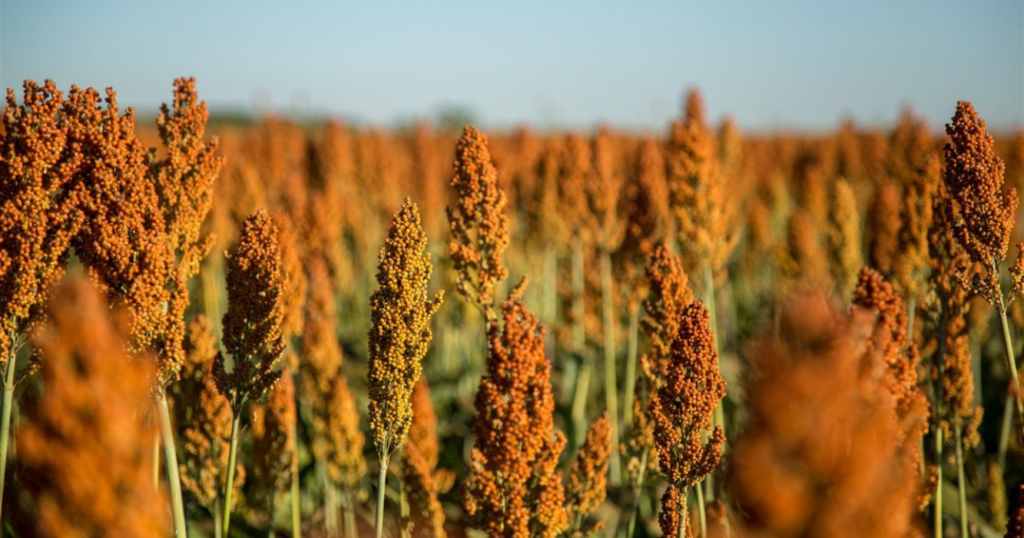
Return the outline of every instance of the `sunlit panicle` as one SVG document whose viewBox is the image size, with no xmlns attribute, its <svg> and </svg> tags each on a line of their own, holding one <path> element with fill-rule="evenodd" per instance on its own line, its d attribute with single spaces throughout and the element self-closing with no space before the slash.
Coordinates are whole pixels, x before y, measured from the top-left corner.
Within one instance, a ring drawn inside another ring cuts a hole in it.
<svg viewBox="0 0 1024 538">
<path fill-rule="evenodd" d="M 427 238 L 421 226 L 417 206 L 407 199 L 392 221 L 387 238 L 380 250 L 376 289 L 371 296 L 372 326 L 369 335 L 369 413 L 371 430 L 378 455 L 384 461 L 405 441 L 412 418 L 411 398 L 413 389 L 422 372 L 421 363 L 427 352 L 432 338 L 431 319 L 442 303 L 443 291 L 431 297 L 428 288 L 432 267 L 427 249 Z"/>
<path fill-rule="evenodd" d="M 510 243 L 509 219 L 506 213 L 506 196 L 498 186 L 497 173 L 491 162 L 485 135 L 467 125 L 457 145 L 451 184 L 456 194 L 454 203 L 447 208 L 450 235 L 449 254 L 458 274 L 457 283 L 459 291 L 468 301 L 482 309 L 488 319 L 495 319 L 493 309 L 495 288 L 498 282 L 507 278 L 508 273 L 501 256 Z"/>
<path fill-rule="evenodd" d="M 265 210 L 261 210 L 246 219 L 237 245 L 232 253 L 227 254 L 227 287 L 228 309 L 223 320 L 223 344 L 233 363 L 232 369 L 228 373 L 225 356 L 219 356 L 214 369 L 219 389 L 229 400 L 235 414 L 241 412 L 244 401 L 258 401 L 282 374 L 274 368 L 284 349 L 282 332 L 284 283 L 282 272 L 278 228 Z"/>
</svg>

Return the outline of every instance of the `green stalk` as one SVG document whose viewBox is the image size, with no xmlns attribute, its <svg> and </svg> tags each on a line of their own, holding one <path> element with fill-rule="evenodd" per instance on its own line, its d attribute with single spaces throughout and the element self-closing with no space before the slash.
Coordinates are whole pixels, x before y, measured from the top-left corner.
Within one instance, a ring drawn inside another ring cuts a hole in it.
<svg viewBox="0 0 1024 538">
<path fill-rule="evenodd" d="M 721 335 L 719 331 L 717 318 L 713 269 L 707 264 L 703 270 L 705 303 L 708 310 L 713 336 L 716 355 L 718 355 L 719 365 L 721 364 Z M 720 400 L 715 408 L 713 416 L 713 424 L 725 429 L 724 400 Z M 714 500 L 715 496 L 714 485 L 714 472 L 704 479 L 704 487 L 706 487 L 709 501 Z M 723 453 L 727 446 L 723 443 Z M 699 484 L 695 488 L 700 489 Z M 700 517 L 704 518 L 703 512 Z"/>
<path fill-rule="evenodd" d="M 586 426 L 585 414 L 586 400 L 589 394 L 590 372 L 591 365 L 586 356 L 586 335 L 583 320 L 585 309 L 584 296 L 585 292 L 584 255 L 581 247 L 577 246 L 573 251 L 572 263 L 573 273 L 573 294 L 574 310 L 576 317 L 573 321 L 573 346 L 580 363 L 574 385 L 571 419 L 573 426 L 573 448 L 581 446 Z"/>
<path fill-rule="evenodd" d="M 557 304 L 558 300 L 557 287 L 557 259 L 552 248 L 546 248 L 544 255 L 544 270 L 545 280 L 544 285 L 545 289 L 546 311 L 546 315 L 548 322 L 551 326 L 555 326 L 557 322 Z"/>
<path fill-rule="evenodd" d="M 934 538 L 943 538 L 943 511 L 942 500 L 943 458 L 943 430 L 941 421 L 942 413 L 942 406 L 944 395 L 944 361 L 946 334 L 947 329 L 945 308 L 944 307 L 940 317 L 938 345 L 938 349 L 935 355 L 935 360 L 937 373 L 935 413 L 935 431 L 934 438 L 935 462 L 937 481 L 939 485 L 936 489 L 933 500 L 934 530 Z"/>
<path fill-rule="evenodd" d="M 346 538 L 358 538 L 357 534 L 356 521 L 354 511 L 352 495 L 349 493 L 342 493 L 341 496 L 343 508 L 343 513 Z"/>
<path fill-rule="evenodd" d="M 688 491 L 682 491 L 683 504 L 681 511 L 677 533 L 677 538 L 686 538 L 687 534 L 686 529 L 688 526 L 688 520 L 689 516 L 688 505 L 686 501 L 688 497 Z M 694 488 L 699 491 L 700 487 Z"/>
<path fill-rule="evenodd" d="M 997 461 L 1001 468 L 1005 468 L 1006 458 L 1009 446 L 1010 431 L 1012 430 L 1013 414 L 1013 396 L 1007 393 L 1005 400 L 997 454 Z"/>
<path fill-rule="evenodd" d="M 954 427 L 955 441 L 956 445 L 955 449 L 958 480 L 958 495 L 960 514 L 959 520 L 962 538 L 969 538 L 967 508 L 966 489 L 963 457 L 962 452 L 962 438 L 961 427 L 958 420 Z"/>
<path fill-rule="evenodd" d="M 635 525 L 641 502 L 641 497 L 646 473 L 647 459 L 649 450 L 645 449 L 641 455 L 640 466 L 640 474 L 634 488 L 634 503 L 632 508 L 625 538 L 632 538 L 634 533 Z"/>
<path fill-rule="evenodd" d="M 588 361 L 581 358 L 581 363 L 579 366 L 574 396 L 571 410 L 571 414 L 574 433 L 572 443 L 577 449 L 582 443 L 587 425 L 585 419 L 586 403 L 589 390 L 591 367 Z"/>
<path fill-rule="evenodd" d="M 700 535 L 699 533 L 700 538 L 707 538 L 707 528 L 705 504 L 704 495 L 702 489 L 698 483 L 694 489 L 696 493 L 696 497 L 698 512 L 698 520 Z"/>
<path fill-rule="evenodd" d="M 152 471 L 154 488 L 158 488 L 159 484 L 160 449 L 160 442 L 161 438 L 159 434 L 154 435 L 153 454 L 153 460 Z"/>
<path fill-rule="evenodd" d="M 1023 445 L 1024 443 L 1024 399 L 1022 399 L 1022 389 L 1020 379 L 1018 375 L 1012 342 L 1006 315 L 1006 310 L 1000 297 L 999 311 L 1002 328 L 1006 359 L 1008 364 L 1012 382 L 1016 395 L 1014 398 L 1017 414 L 1017 418 L 1018 434 Z"/>
<path fill-rule="evenodd" d="M 293 538 L 301 538 L 301 512 L 299 474 L 296 469 L 293 469 L 293 473 L 290 490 L 292 533 Z M 298 455 L 297 447 L 294 454 Z M 293 440 L 296 438 L 293 435 Z"/>
<path fill-rule="evenodd" d="M 585 289 L 585 279 L 584 254 L 581 247 L 578 247 L 573 250 L 572 263 L 572 274 L 573 308 L 577 318 L 573 320 L 573 343 L 576 352 L 582 356 L 586 341 L 585 328 L 583 322 L 583 317 L 585 309 L 584 299 Z"/>
<path fill-rule="evenodd" d="M 4 490 L 6 464 L 10 434 L 10 428 L 15 380 L 17 348 L 13 331 L 11 331 L 9 339 L 9 353 L 4 380 L 4 391 L 0 413 L 2 413 L 2 423 L 0 423 L 0 509 L 2 509 L 2 498 Z M 2 511 L 0 511 L 0 524 L 2 524 Z"/>
<path fill-rule="evenodd" d="M 358 538 L 352 496 L 348 493 L 342 493 L 342 502 L 344 510 L 344 521 L 346 536 L 346 538 Z"/>
<path fill-rule="evenodd" d="M 934 527 L 934 534 L 935 538 L 943 538 L 943 527 L 942 488 L 938 487 L 935 492 L 933 501 Z M 939 420 L 937 419 L 935 437 L 936 476 L 938 485 L 942 483 L 943 473 L 942 469 L 943 465 L 943 434 L 942 427 Z"/>
<path fill-rule="evenodd" d="M 379 455 L 379 463 L 378 490 L 376 514 L 375 524 L 376 534 L 376 538 L 383 538 L 383 516 L 385 496 L 386 478 L 389 459 L 387 455 Z"/>
<path fill-rule="evenodd" d="M 275 538 L 276 534 L 276 529 L 274 523 L 274 517 L 275 507 L 274 498 L 276 492 L 271 492 L 268 496 L 267 505 L 268 503 L 268 538 Z"/>
<path fill-rule="evenodd" d="M 409 508 L 406 501 L 406 493 L 404 487 L 404 483 L 400 475 L 398 478 L 398 497 L 399 507 L 400 521 L 404 521 L 409 515 Z"/>
<path fill-rule="evenodd" d="M 615 317 L 613 310 L 612 285 L 612 268 L 610 252 L 602 248 L 601 257 L 602 303 L 604 334 L 604 376 L 606 407 L 609 419 L 610 456 L 609 463 L 610 485 L 616 487 L 621 485 L 621 467 L 619 451 L 619 424 L 618 420 L 619 412 L 617 399 L 618 395 L 617 379 Z"/>
<path fill-rule="evenodd" d="M 317 473 L 322 485 L 324 494 L 323 497 L 325 515 L 324 519 L 325 529 L 327 536 L 333 538 L 338 535 L 338 525 L 333 508 L 333 493 L 329 479 L 326 470 L 325 464 L 321 461 L 316 461 L 316 467 Z"/>
<path fill-rule="evenodd" d="M 165 469 L 170 489 L 175 536 L 179 538 L 185 538 L 187 534 L 186 524 L 176 451 L 173 433 L 165 391 L 161 388 L 157 393 L 157 403 L 165 454 Z"/>
<path fill-rule="evenodd" d="M 235 411 L 232 426 L 228 465 L 224 496 L 225 502 L 223 508 L 223 534 L 224 538 L 229 538 L 230 519 L 233 485 L 237 453 L 237 449 L 241 416 L 240 411 Z"/>
<path fill-rule="evenodd" d="M 220 494 L 216 494 L 214 501 L 213 513 L 214 521 L 214 538 L 222 538 L 222 523 L 221 502 L 221 498 Z"/>
<path fill-rule="evenodd" d="M 624 382 L 623 421 L 623 432 L 627 432 L 631 431 L 633 419 L 633 401 L 635 397 L 635 384 L 638 354 L 638 333 L 639 315 L 640 309 L 638 304 L 632 304 L 630 307 L 630 313 L 626 370 Z"/>
</svg>

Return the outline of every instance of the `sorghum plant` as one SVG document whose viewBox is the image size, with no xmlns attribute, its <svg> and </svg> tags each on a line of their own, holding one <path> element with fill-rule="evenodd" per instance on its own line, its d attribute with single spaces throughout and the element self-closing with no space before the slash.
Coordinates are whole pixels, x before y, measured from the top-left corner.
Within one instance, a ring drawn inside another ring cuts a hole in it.
<svg viewBox="0 0 1024 538">
<path fill-rule="evenodd" d="M 857 284 L 857 274 L 863 265 L 863 256 L 861 246 L 861 236 L 860 219 L 853 190 L 848 181 L 839 178 L 833 185 L 829 215 L 828 244 L 832 280 L 839 297 L 848 298 Z"/>
<path fill-rule="evenodd" d="M 977 428 L 981 418 L 981 409 L 974 406 L 974 385 L 969 345 L 970 335 L 966 317 L 970 309 L 969 292 L 959 285 L 958 277 L 971 263 L 966 251 L 955 241 L 951 224 L 943 207 L 947 202 L 948 193 L 944 184 L 940 183 L 932 202 L 934 210 L 928 233 L 929 261 L 930 271 L 927 283 L 933 291 L 936 302 L 929 310 L 933 313 L 930 327 L 926 326 L 930 339 L 934 341 L 934 355 L 930 365 L 935 388 L 933 433 L 935 438 L 934 453 L 937 483 L 942 484 L 944 456 L 942 451 L 950 438 L 955 442 L 959 501 L 966 504 L 966 490 L 964 482 L 963 450 L 979 443 Z M 934 529 L 937 537 L 944 532 L 942 514 L 942 488 L 938 487 L 934 496 Z M 961 517 L 962 524 L 966 524 L 966 517 Z"/>
<path fill-rule="evenodd" d="M 492 164 L 485 136 L 471 126 L 466 126 L 457 145 L 451 184 L 456 194 L 455 205 L 449 205 L 447 210 L 450 234 L 449 255 L 458 274 L 456 286 L 465 299 L 480 309 L 487 320 L 496 319 L 494 294 L 496 285 L 509 275 L 501 256 L 510 243 L 509 220 L 505 212 L 506 199 L 497 182 L 497 172 Z"/>
<path fill-rule="evenodd" d="M 185 357 L 178 382 L 169 385 L 167 392 L 171 406 L 172 418 L 178 429 L 176 433 L 181 441 L 183 454 L 179 468 L 183 489 L 190 494 L 197 504 L 212 512 L 215 524 L 217 534 L 222 527 L 221 519 L 222 485 L 226 479 L 232 417 L 229 403 L 217 387 L 213 371 L 217 356 L 217 339 L 207 318 L 201 314 L 190 320 L 184 345 Z M 236 465 L 236 493 L 244 482 L 244 471 Z"/>
<path fill-rule="evenodd" d="M 431 319 L 442 303 L 443 291 L 430 297 L 428 287 L 432 267 L 427 249 L 427 239 L 421 225 L 418 208 L 408 198 L 394 217 L 384 244 L 380 250 L 377 277 L 378 288 L 371 294 L 372 327 L 369 333 L 369 406 L 370 426 L 379 462 L 376 530 L 378 538 L 383 535 L 383 511 L 386 476 L 391 455 L 405 441 L 412 419 L 411 394 L 422 372 L 421 363 L 427 352 L 432 338 Z"/>
<path fill-rule="evenodd" d="M 554 398 L 551 391 L 550 376 L 551 365 L 544 353 L 544 328 L 520 300 L 510 299 L 503 304 L 503 330 L 497 321 L 491 322 L 488 333 L 489 349 L 486 375 L 481 381 L 475 400 L 477 416 L 474 422 L 475 443 L 470 455 L 470 475 L 464 485 L 464 505 L 471 524 L 493 538 L 556 537 L 564 530 L 568 522 L 562 484 L 556 467 L 565 443 L 564 435 L 554 429 Z"/>
<path fill-rule="evenodd" d="M 663 496 L 659 521 L 666 536 L 684 536 L 684 529 L 688 529 L 685 500 L 690 488 L 696 486 L 714 470 L 722 456 L 725 434 L 722 426 L 713 426 L 713 413 L 725 394 L 725 382 L 718 371 L 718 357 L 708 311 L 699 300 L 684 308 L 680 314 L 678 330 L 672 345 L 664 383 L 651 395 L 650 412 L 654 425 L 654 439 L 658 454 L 660 468 L 669 480 L 669 488 Z M 697 491 L 701 536 L 706 536 L 706 524 L 700 487 Z"/>
<path fill-rule="evenodd" d="M 951 138 L 944 148 L 945 166 L 944 181 L 949 193 L 948 201 L 944 208 L 951 223 L 956 240 L 969 255 L 974 266 L 960 276 L 961 285 L 983 298 L 998 311 L 1003 331 L 1005 354 L 1017 416 L 1018 433 L 1024 443 L 1024 390 L 1017 369 L 1006 313 L 1007 307 L 1024 288 L 1024 262 L 1015 264 L 1011 270 L 1013 285 L 1009 298 L 1004 296 L 999 283 L 999 268 L 1006 255 L 1013 229 L 1019 201 L 1016 189 L 1010 188 L 1004 191 L 1004 162 L 995 154 L 993 137 L 986 132 L 984 120 L 978 116 L 970 102 L 959 101 L 951 123 L 946 125 L 946 133 Z"/>
<path fill-rule="evenodd" d="M 69 183 L 77 164 L 76 158 L 68 158 L 66 122 L 61 113 L 64 106 L 63 95 L 50 80 L 42 87 L 31 81 L 25 81 L 23 103 L 18 106 L 13 89 L 7 89 L 7 104 L 3 118 L 3 133 L 0 137 L 0 366 L 3 378 L 4 392 L 0 413 L 0 500 L 4 490 L 10 426 L 16 380 L 16 360 L 19 349 L 25 344 L 33 326 L 42 318 L 43 307 L 54 283 L 60 280 L 66 267 L 71 238 L 77 231 L 79 216 Z"/>
<path fill-rule="evenodd" d="M 298 461 L 294 436 L 296 431 L 296 416 L 294 386 L 291 375 L 282 375 L 270 390 L 266 405 L 254 405 L 252 411 L 252 433 L 254 440 L 253 454 L 255 461 L 252 475 L 254 482 L 267 504 L 267 525 L 271 535 L 274 535 L 276 499 L 281 493 L 289 490 L 292 482 L 297 479 Z"/>
<path fill-rule="evenodd" d="M 868 233 L 868 250 L 870 266 L 884 275 L 891 275 L 896 265 L 900 247 L 899 238 L 902 225 L 900 213 L 900 209 L 902 198 L 899 187 L 894 181 L 887 180 L 879 180 L 868 212 L 866 225 Z"/>
<path fill-rule="evenodd" d="M 606 521 L 599 521 L 587 526 L 585 520 L 606 499 L 607 477 L 609 469 L 610 433 L 608 414 L 605 413 L 593 422 L 587 431 L 586 439 L 580 450 L 569 474 L 569 480 L 566 490 L 566 510 L 569 520 L 569 536 L 576 538 L 591 536 L 601 531 L 605 527 Z"/>
<path fill-rule="evenodd" d="M 278 228 L 265 210 L 259 210 L 244 222 L 237 246 L 227 258 L 228 309 L 223 320 L 223 345 L 233 361 L 233 368 L 228 372 L 225 356 L 219 354 L 214 369 L 218 389 L 228 399 L 233 416 L 228 468 L 228 478 L 225 482 L 223 534 L 228 537 L 235 466 L 239 433 L 246 403 L 260 400 L 281 376 L 281 372 L 274 370 L 284 348 L 282 333 L 283 308 L 282 295 L 286 292 L 281 267 Z"/>
<path fill-rule="evenodd" d="M 32 407 L 16 437 L 21 469 L 19 487 L 32 499 L 36 512 L 33 529 L 24 529 L 23 535 L 54 537 L 123 536 L 153 537 L 166 536 L 168 524 L 164 491 L 154 487 L 151 476 L 153 452 L 143 439 L 151 439 L 155 432 L 145 424 L 141 412 L 148 403 L 155 371 L 153 361 L 130 359 L 125 353 L 126 343 L 109 318 L 109 306 L 85 278 L 77 278 L 64 283 L 56 293 L 48 312 L 49 321 L 36 331 L 32 341 L 41 356 L 41 376 L 46 388 L 37 406 Z"/>
<path fill-rule="evenodd" d="M 920 483 L 903 427 L 895 420 L 896 406 L 893 394 L 876 380 L 886 367 L 869 341 L 875 321 L 871 312 L 857 311 L 849 318 L 821 293 L 796 296 L 784 308 L 777 335 L 767 335 L 757 340 L 750 353 L 756 373 L 747 391 L 751 415 L 748 424 L 731 450 L 728 492 L 738 508 L 732 532 L 753 536 L 906 536 L 914 529 Z"/>
<path fill-rule="evenodd" d="M 404 490 L 409 507 L 409 514 L 402 522 L 403 534 L 416 538 L 446 538 L 447 534 L 444 529 L 444 511 L 437 497 L 437 487 L 430 464 L 424 457 L 416 444 L 410 440 L 402 450 L 402 468 L 401 472 Z"/>
<path fill-rule="evenodd" d="M 664 164 L 658 144 L 651 138 L 642 141 L 637 150 L 634 178 L 625 185 L 623 201 L 626 214 L 625 235 L 615 260 L 623 275 L 622 279 L 628 291 L 629 329 L 623 405 L 623 417 L 622 430 L 628 436 L 633 424 L 633 402 L 638 359 L 641 302 L 647 292 L 645 273 L 646 266 L 657 246 L 666 240 L 669 222 Z"/>
<path fill-rule="evenodd" d="M 681 262 L 665 244 L 657 246 L 650 258 L 645 275 L 649 292 L 643 304 L 646 314 L 641 322 L 641 326 L 650 343 L 650 350 L 640 358 L 640 373 L 635 382 L 635 392 L 632 405 L 634 419 L 628 443 L 628 460 L 627 465 L 635 499 L 631 508 L 627 536 L 631 536 L 635 525 L 637 508 L 648 471 L 657 469 L 658 458 L 654 438 L 654 424 L 650 410 L 653 394 L 661 387 L 665 380 L 671 355 L 671 347 L 677 333 L 683 309 L 694 300 Z"/>
</svg>

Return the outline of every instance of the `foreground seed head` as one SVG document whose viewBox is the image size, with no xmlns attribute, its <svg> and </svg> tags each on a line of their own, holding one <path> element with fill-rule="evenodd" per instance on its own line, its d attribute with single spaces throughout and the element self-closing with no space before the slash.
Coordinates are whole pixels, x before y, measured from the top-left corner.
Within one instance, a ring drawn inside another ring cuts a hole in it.
<svg viewBox="0 0 1024 538">
<path fill-rule="evenodd" d="M 431 319 L 442 303 L 443 291 L 431 297 L 427 292 L 432 268 L 427 250 L 427 241 L 416 205 L 407 199 L 394 217 L 384 244 L 380 249 L 376 291 L 371 295 L 372 327 L 369 333 L 369 410 L 371 430 L 378 456 L 385 460 L 406 438 L 412 418 L 411 398 L 413 389 L 422 372 L 421 363 L 427 352 L 432 338 Z"/>
</svg>

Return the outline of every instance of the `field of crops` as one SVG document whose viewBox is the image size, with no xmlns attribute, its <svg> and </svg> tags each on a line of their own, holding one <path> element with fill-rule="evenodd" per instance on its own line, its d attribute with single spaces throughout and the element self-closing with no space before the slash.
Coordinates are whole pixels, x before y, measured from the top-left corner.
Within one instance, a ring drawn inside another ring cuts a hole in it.
<svg viewBox="0 0 1024 538">
<path fill-rule="evenodd" d="M 269 115 L 253 121 L 213 121 L 193 79 L 182 78 L 154 123 L 118 105 L 114 92 L 31 82 L 7 93 L 0 146 L 0 370 L 4 378 L 0 463 L 3 537 L 267 536 L 428 538 L 493 537 L 1024 537 L 1024 381 L 1017 364 L 1024 338 L 1024 230 L 1016 192 L 1024 186 L 1024 132 L 989 132 L 969 101 L 951 102 L 945 132 L 934 132 L 908 108 L 889 130 L 845 122 L 829 133 L 745 135 L 735 121 L 709 122 L 700 92 L 691 88 L 661 134 L 649 135 L 606 128 L 586 132 L 453 130 L 422 123 L 387 130 Z"/>
</svg>

